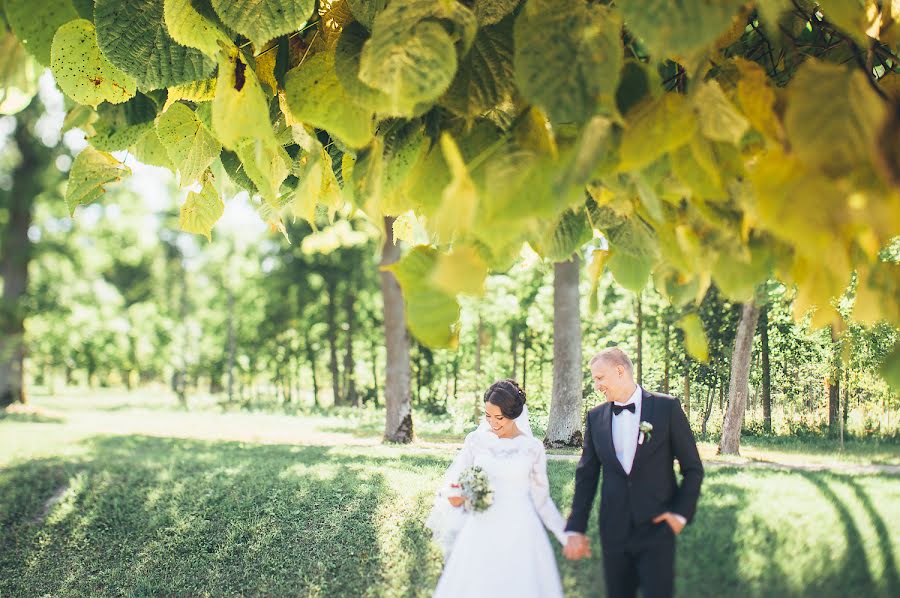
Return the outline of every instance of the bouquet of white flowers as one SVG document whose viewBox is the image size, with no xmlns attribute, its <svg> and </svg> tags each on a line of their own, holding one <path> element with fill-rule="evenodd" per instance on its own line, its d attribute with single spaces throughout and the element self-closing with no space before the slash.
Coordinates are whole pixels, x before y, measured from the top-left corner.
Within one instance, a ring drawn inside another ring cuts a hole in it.
<svg viewBox="0 0 900 598">
<path fill-rule="evenodd" d="M 473 466 L 463 471 L 460 476 L 459 480 L 459 484 L 464 501 L 464 506 L 466 510 L 477 512 L 483 512 L 491 506 L 493 499 L 493 492 L 490 486 L 488 478 L 484 471 L 478 466 Z"/>
</svg>

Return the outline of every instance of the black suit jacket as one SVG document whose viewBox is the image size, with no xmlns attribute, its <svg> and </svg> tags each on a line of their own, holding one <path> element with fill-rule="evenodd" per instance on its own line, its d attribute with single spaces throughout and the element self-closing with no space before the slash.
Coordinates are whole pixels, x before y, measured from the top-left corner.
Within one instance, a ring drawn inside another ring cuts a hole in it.
<svg viewBox="0 0 900 598">
<path fill-rule="evenodd" d="M 584 533 L 602 469 L 602 478 L 599 523 L 601 540 L 606 551 L 625 544 L 631 528 L 646 523 L 658 514 L 669 511 L 683 515 L 689 523 L 694 515 L 704 473 L 694 437 L 679 401 L 670 396 L 643 390 L 641 420 L 652 423 L 651 438 L 638 445 L 630 475 L 626 474 L 615 453 L 612 434 L 612 403 L 607 402 L 589 411 L 585 423 L 583 453 L 576 471 L 575 492 L 566 530 Z M 678 459 L 683 479 L 681 486 L 677 484 L 673 465 Z"/>
</svg>

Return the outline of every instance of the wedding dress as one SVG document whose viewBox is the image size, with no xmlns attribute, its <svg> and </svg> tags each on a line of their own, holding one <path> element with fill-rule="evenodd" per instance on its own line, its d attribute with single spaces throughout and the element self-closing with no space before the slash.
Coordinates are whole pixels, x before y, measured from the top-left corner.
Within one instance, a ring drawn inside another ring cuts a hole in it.
<svg viewBox="0 0 900 598">
<path fill-rule="evenodd" d="M 544 526 L 562 543 L 566 542 L 565 521 L 550 497 L 546 466 L 546 455 L 542 442 L 532 436 L 526 411 L 516 421 L 522 435 L 509 439 L 498 438 L 485 423 L 466 437 L 464 446 L 447 471 L 427 523 L 445 553 L 445 566 L 434 594 L 436 598 L 486 597 L 545 598 L 562 597 L 562 588 L 555 557 Z M 451 484 L 456 483 L 461 472 L 471 466 L 480 466 L 488 477 L 493 494 L 492 506 L 481 512 L 465 512 L 462 507 L 452 507 L 447 500 Z"/>
</svg>

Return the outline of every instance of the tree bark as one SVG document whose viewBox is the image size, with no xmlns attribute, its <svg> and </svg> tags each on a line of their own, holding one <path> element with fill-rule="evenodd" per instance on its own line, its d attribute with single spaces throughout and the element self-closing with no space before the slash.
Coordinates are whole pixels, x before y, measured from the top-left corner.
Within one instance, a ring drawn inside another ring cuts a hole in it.
<svg viewBox="0 0 900 598">
<path fill-rule="evenodd" d="M 760 311 L 760 321 L 759 325 L 761 337 L 762 367 L 762 397 L 763 425 L 764 429 L 767 433 L 771 433 L 772 429 L 771 412 L 771 371 L 768 332 L 768 310 L 767 306 L 763 306 Z"/>
<path fill-rule="evenodd" d="M 24 117 L 17 121 L 14 138 L 22 160 L 12 172 L 12 187 L 9 191 L 8 220 L 0 248 L 0 274 L 3 280 L 3 292 L 0 304 L 0 408 L 15 403 L 27 403 L 25 383 L 24 366 L 27 347 L 24 335 L 24 321 L 25 315 L 24 300 L 28 286 L 28 266 L 33 248 L 27 234 L 32 221 L 34 201 L 40 190 L 39 173 L 41 166 L 37 139 L 32 136 Z"/>
<path fill-rule="evenodd" d="M 342 403 L 340 384 L 340 376 L 337 352 L 337 341 L 336 305 L 337 283 L 333 273 L 329 273 L 326 279 L 326 288 L 328 296 L 328 302 L 326 306 L 326 315 L 327 333 L 329 348 L 329 368 L 331 377 L 333 398 L 333 404 L 338 405 Z"/>
<path fill-rule="evenodd" d="M 636 296 L 636 303 L 635 307 L 636 311 L 637 331 L 636 329 L 637 343 L 636 368 L 636 381 L 638 385 L 642 385 L 643 361 L 643 324 L 642 301 L 641 293 L 639 291 Z"/>
<path fill-rule="evenodd" d="M 236 356 L 236 340 L 234 320 L 235 316 L 235 297 L 230 282 L 227 286 L 227 349 L 226 368 L 227 382 L 227 395 L 229 404 L 234 401 L 234 367 Z"/>
<path fill-rule="evenodd" d="M 385 392 L 386 414 L 384 440 L 390 442 L 410 443 L 413 439 L 414 435 L 410 389 L 411 374 L 410 370 L 409 339 L 405 321 L 403 299 L 400 287 L 394 275 L 383 267 L 398 262 L 401 252 L 400 247 L 394 242 L 392 229 L 394 217 L 384 217 L 384 227 L 386 236 L 382 253 L 380 278 L 383 298 L 386 353 L 386 371 Z"/>
<path fill-rule="evenodd" d="M 691 408 L 691 385 L 689 371 L 686 366 L 686 369 L 683 381 L 683 401 L 685 413 L 688 420 L 690 422 Z"/>
<path fill-rule="evenodd" d="M 740 436 L 748 391 L 748 384 L 752 355 L 753 341 L 759 315 L 759 309 L 753 300 L 744 304 L 737 331 L 732 359 L 727 410 L 725 416 L 719 450 L 719 454 L 739 454 Z"/>
<path fill-rule="evenodd" d="M 312 344 L 309 334 L 309 330 L 307 327 L 305 337 L 305 347 L 308 361 L 310 366 L 311 374 L 311 378 L 313 389 L 313 403 L 316 408 L 320 408 L 319 394 L 319 390 L 317 374 L 316 352 Z"/>
<path fill-rule="evenodd" d="M 355 316 L 354 312 L 356 305 L 356 298 L 355 291 L 348 280 L 346 292 L 344 299 L 344 309 L 347 326 L 346 333 L 345 351 L 343 364 L 344 372 L 343 370 L 344 381 L 342 386 L 344 395 L 343 398 L 347 404 L 353 404 L 360 406 L 360 398 L 357 392 L 355 376 L 355 363 L 353 355 L 353 340 L 355 333 Z"/>
<path fill-rule="evenodd" d="M 709 391 L 701 425 L 701 435 L 705 437 L 707 432 L 707 427 L 711 412 L 715 394 L 719 383 L 717 379 L 713 386 Z"/>
<path fill-rule="evenodd" d="M 576 254 L 570 261 L 554 263 L 554 296 L 553 387 L 549 419 L 544 444 L 549 447 L 572 446 L 581 446 L 583 441 L 582 428 L 582 370 L 581 327 L 579 297 L 579 272 L 580 260 Z"/>
<path fill-rule="evenodd" d="M 664 324 L 664 370 L 663 391 L 665 394 L 669 394 L 670 386 L 670 364 L 671 360 L 670 341 L 670 326 L 667 318 Z M 685 401 L 689 398 L 686 396 Z"/>
<path fill-rule="evenodd" d="M 832 354 L 831 371 L 829 375 L 828 402 L 828 416 L 829 434 L 836 437 L 839 433 L 840 407 L 840 393 L 842 370 L 841 340 L 832 325 L 831 331 L 832 341 Z"/>
</svg>

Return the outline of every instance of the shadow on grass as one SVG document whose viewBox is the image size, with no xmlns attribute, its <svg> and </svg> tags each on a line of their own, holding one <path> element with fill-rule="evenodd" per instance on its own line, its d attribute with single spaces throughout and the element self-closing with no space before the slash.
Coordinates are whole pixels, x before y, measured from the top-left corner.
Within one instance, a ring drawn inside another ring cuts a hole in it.
<svg viewBox="0 0 900 598">
<path fill-rule="evenodd" d="M 325 433 L 348 434 L 356 438 L 374 439 L 379 439 L 383 437 L 384 433 L 383 423 L 375 422 L 366 422 L 357 424 L 318 426 L 318 430 Z M 433 443 L 452 444 L 462 445 L 466 435 L 449 432 L 433 432 L 426 430 L 416 430 L 415 433 L 416 440 Z"/>
<path fill-rule="evenodd" d="M 8 412 L 0 410 L 0 423 L 4 422 L 15 423 L 33 423 L 64 424 L 67 420 L 63 416 L 28 412 L 22 413 L 12 412 Z"/>
<path fill-rule="evenodd" d="M 89 438 L 90 452 L 86 459 L 38 459 L 0 471 L 0 570 L 0 595 L 84 595 L 99 594 L 162 595 L 239 594 L 343 596 L 390 593 L 397 581 L 384 578 L 385 558 L 380 546 L 386 526 L 408 526 L 406 550 L 428 545 L 423 526 L 389 510 L 395 494 L 383 472 L 387 467 L 402 470 L 443 469 L 445 461 L 422 456 L 372 457 L 339 454 L 328 447 L 260 445 L 135 436 Z M 407 580 L 406 593 L 427 595 L 436 580 L 436 566 L 419 563 L 421 570 Z M 61 491 L 61 498 L 44 519 L 45 500 Z"/>
</svg>

